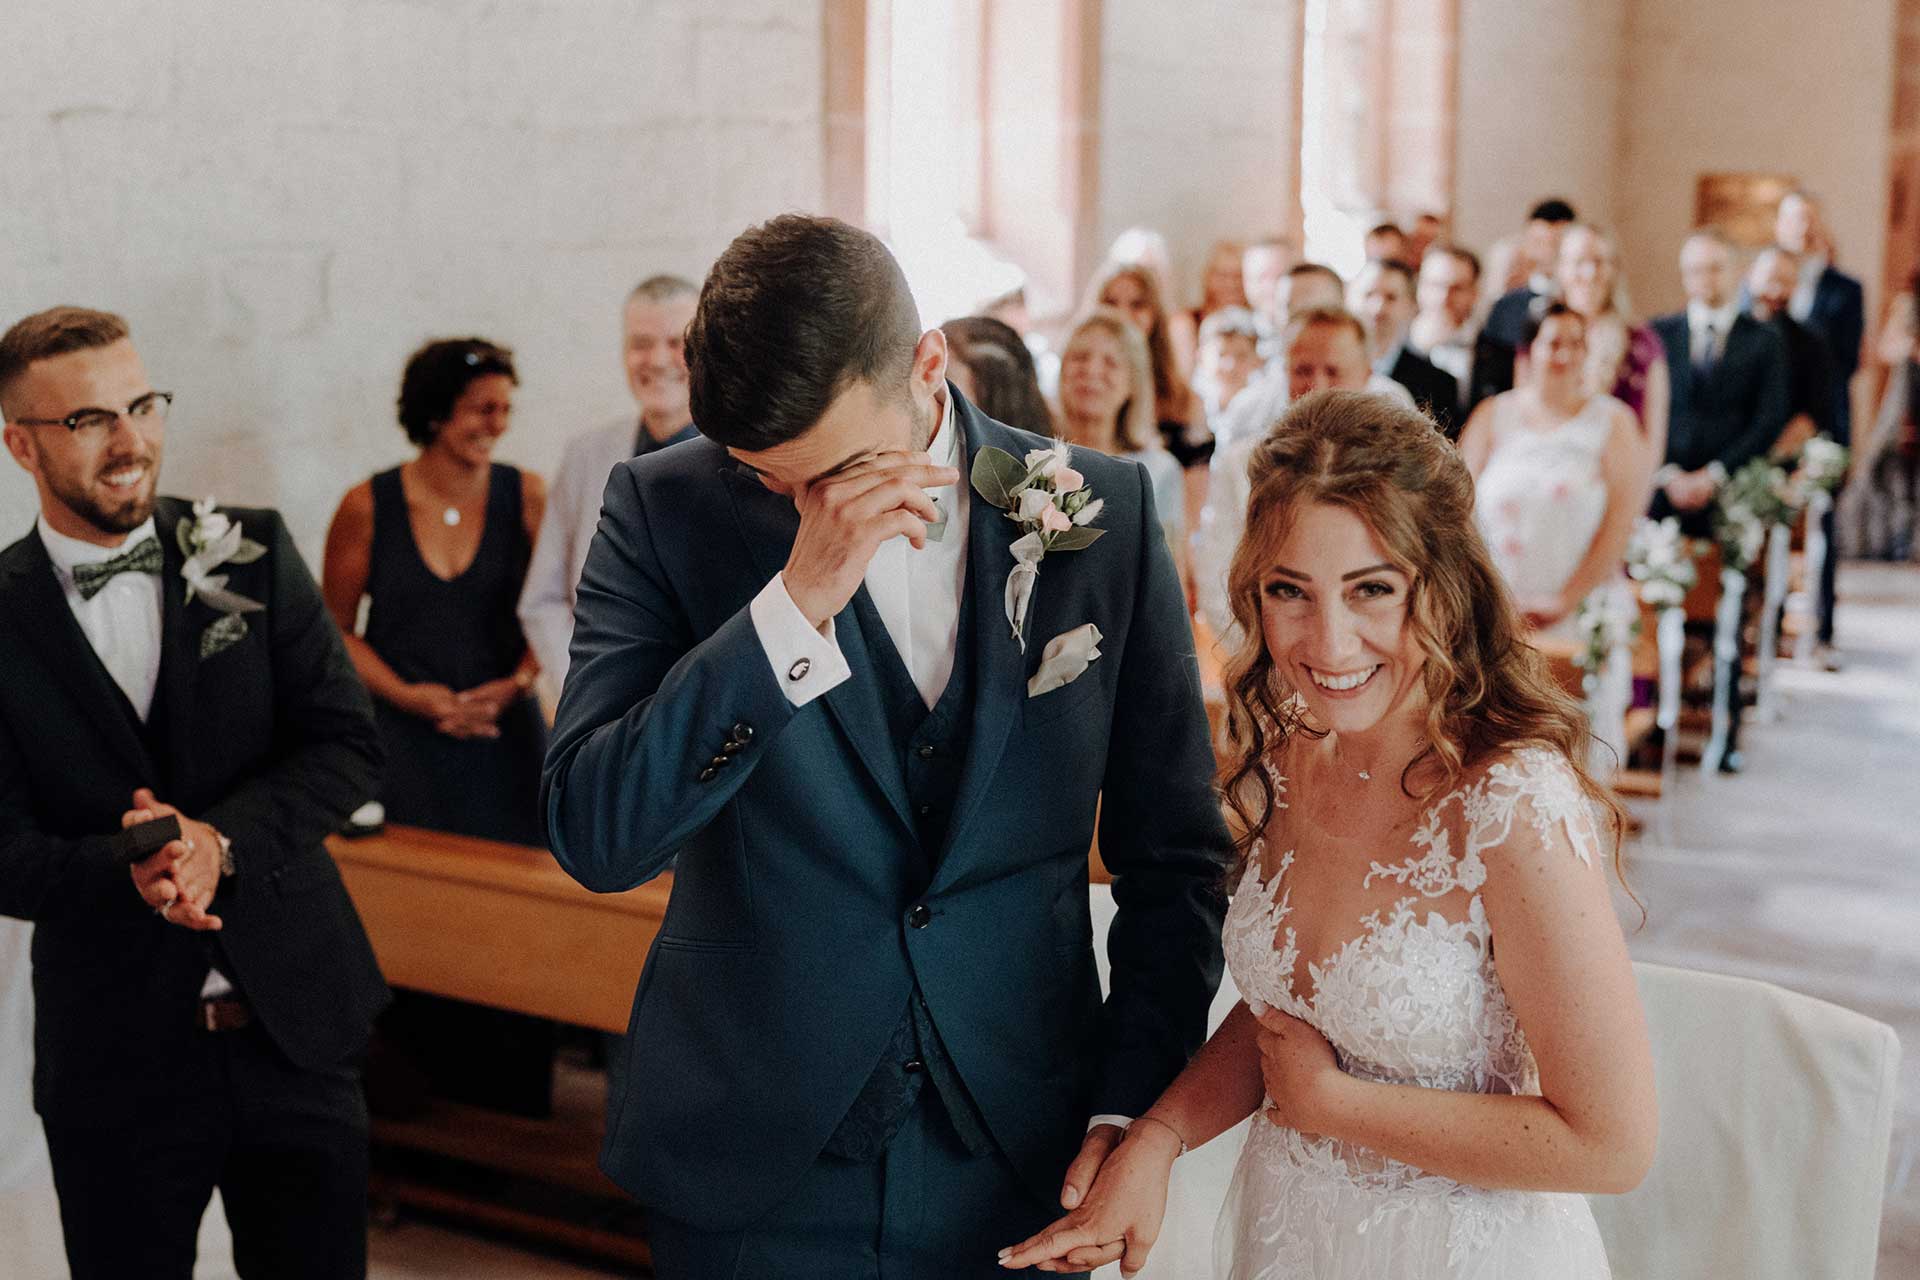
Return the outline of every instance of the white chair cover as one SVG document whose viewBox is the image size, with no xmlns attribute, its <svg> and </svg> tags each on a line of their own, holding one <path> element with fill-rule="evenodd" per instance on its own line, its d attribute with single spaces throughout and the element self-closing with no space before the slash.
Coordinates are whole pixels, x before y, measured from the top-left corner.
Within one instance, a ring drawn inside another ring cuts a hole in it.
<svg viewBox="0 0 1920 1280">
<path fill-rule="evenodd" d="M 1145 1268 L 1137 1274 L 1141 1280 L 1199 1280 L 1212 1274 L 1214 1229 L 1251 1121 L 1244 1122 L 1177 1161 L 1170 1184 L 1163 1230 Z M 1110 887 L 1104 884 L 1090 885 L 1094 941 L 1103 994 L 1111 980 L 1105 940 L 1116 909 Z M 1209 1015 L 1209 1032 L 1215 1029 L 1241 999 L 1230 976 L 1225 974 Z M 1115 1263 L 1093 1273 L 1101 1280 L 1118 1277 L 1119 1267 Z"/>
<path fill-rule="evenodd" d="M 1591 1196 L 1616 1280 L 1806 1280 L 1873 1280 L 1901 1048 L 1893 1029 L 1855 1012 L 1761 982 L 1648 964 L 1634 965 L 1649 1021 L 1659 1094 L 1661 1131 L 1655 1165 L 1643 1185 L 1625 1197 Z"/>
</svg>

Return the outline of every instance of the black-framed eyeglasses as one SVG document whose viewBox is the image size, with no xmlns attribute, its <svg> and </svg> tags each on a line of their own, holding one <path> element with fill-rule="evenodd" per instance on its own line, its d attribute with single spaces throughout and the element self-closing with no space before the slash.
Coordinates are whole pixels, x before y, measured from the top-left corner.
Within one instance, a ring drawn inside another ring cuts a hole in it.
<svg viewBox="0 0 1920 1280">
<path fill-rule="evenodd" d="M 72 433 L 104 434 L 111 431 L 123 414 L 136 422 L 166 420 L 174 397 L 172 392 L 152 391 L 137 398 L 122 410 L 117 411 L 103 408 L 85 408 L 60 419 L 19 418 L 11 420 L 20 425 L 57 425 L 66 427 Z"/>
</svg>

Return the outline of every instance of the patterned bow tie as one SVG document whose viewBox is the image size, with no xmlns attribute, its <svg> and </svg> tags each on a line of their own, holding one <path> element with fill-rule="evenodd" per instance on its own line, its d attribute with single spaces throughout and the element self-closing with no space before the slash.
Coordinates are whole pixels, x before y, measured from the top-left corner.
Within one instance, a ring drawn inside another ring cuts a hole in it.
<svg viewBox="0 0 1920 1280">
<path fill-rule="evenodd" d="M 76 565 L 73 570 L 75 587 L 83 600 L 89 600 L 101 591 L 113 577 L 123 572 L 158 573 L 162 570 L 164 562 L 162 549 L 157 537 L 149 536 L 132 548 L 101 562 Z"/>
</svg>

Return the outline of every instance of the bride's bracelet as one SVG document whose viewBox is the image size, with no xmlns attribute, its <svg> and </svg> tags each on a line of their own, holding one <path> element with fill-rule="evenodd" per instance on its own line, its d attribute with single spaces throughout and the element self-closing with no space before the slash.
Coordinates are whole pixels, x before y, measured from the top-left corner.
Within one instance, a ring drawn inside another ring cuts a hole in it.
<svg viewBox="0 0 1920 1280">
<path fill-rule="evenodd" d="M 1137 1124 L 1145 1122 L 1156 1124 L 1174 1136 L 1179 1143 L 1179 1156 L 1183 1156 L 1189 1152 L 1190 1148 L 1182 1135 L 1169 1123 L 1151 1114 L 1138 1117 L 1132 1123 Z"/>
</svg>

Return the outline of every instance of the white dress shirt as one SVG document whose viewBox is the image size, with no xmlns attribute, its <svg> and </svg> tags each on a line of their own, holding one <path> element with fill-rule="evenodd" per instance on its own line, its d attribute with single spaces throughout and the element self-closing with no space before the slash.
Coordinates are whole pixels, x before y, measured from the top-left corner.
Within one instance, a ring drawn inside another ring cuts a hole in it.
<svg viewBox="0 0 1920 1280">
<path fill-rule="evenodd" d="M 105 547 L 65 536 L 52 529 L 42 514 L 36 525 L 69 607 L 98 658 L 131 703 L 143 723 L 148 719 L 156 690 L 162 654 L 163 617 L 162 574 L 122 572 L 109 579 L 91 599 L 82 598 L 72 576 L 76 566 L 104 562 L 139 545 L 146 537 L 158 537 L 152 517 L 134 529 L 118 547 Z M 210 969 L 203 983 L 201 998 L 224 996 L 233 990 L 231 983 L 216 969 Z"/>
<path fill-rule="evenodd" d="M 133 548 L 149 537 L 158 537 L 151 517 L 131 532 L 118 547 L 105 547 L 65 536 L 52 529 L 42 514 L 37 521 L 38 531 L 62 588 L 69 607 L 91 647 L 144 723 L 147 719 L 156 690 L 162 650 L 162 611 L 161 574 L 122 572 L 107 581 L 91 599 L 81 597 L 73 577 L 76 566 L 102 563 Z"/>
<path fill-rule="evenodd" d="M 969 501 L 965 482 L 929 490 L 946 520 L 943 536 L 916 551 L 903 535 L 882 543 L 866 570 L 865 585 L 890 638 L 929 708 L 937 703 L 953 671 L 965 579 Z M 793 602 L 781 575 L 776 574 L 750 605 L 750 616 L 777 681 L 794 707 L 803 706 L 845 681 L 852 673 L 837 644 L 832 618 L 817 631 Z M 963 469 L 951 398 L 943 391 L 944 417 L 928 450 L 935 465 Z"/>
<path fill-rule="evenodd" d="M 1724 353 L 1728 335 L 1739 313 L 1738 300 L 1733 300 L 1718 308 L 1710 308 L 1698 301 L 1690 301 L 1687 310 L 1690 338 L 1690 357 L 1695 366 L 1717 360 Z M 1711 333 L 1712 351 L 1707 352 L 1708 333 Z"/>
</svg>

